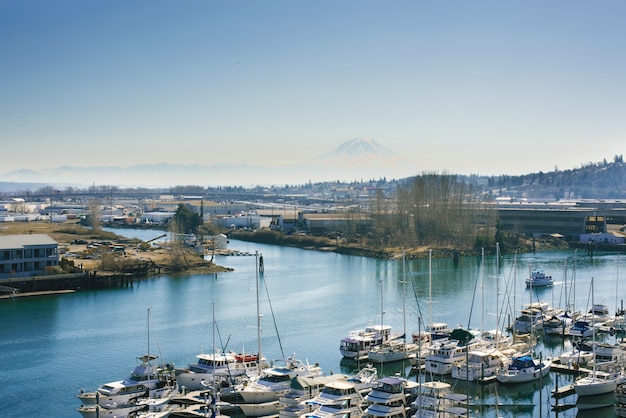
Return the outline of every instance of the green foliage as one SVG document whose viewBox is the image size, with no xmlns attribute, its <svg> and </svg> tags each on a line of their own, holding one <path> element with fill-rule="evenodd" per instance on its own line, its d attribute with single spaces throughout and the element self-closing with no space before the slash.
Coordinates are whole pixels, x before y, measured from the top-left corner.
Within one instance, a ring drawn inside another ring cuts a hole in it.
<svg viewBox="0 0 626 418">
<path fill-rule="evenodd" d="M 73 260 L 68 260 L 67 258 L 63 257 L 59 262 L 59 267 L 63 272 L 68 273 L 73 272 L 75 269 L 75 264 Z"/>
<path fill-rule="evenodd" d="M 201 216 L 188 208 L 188 207 L 181 203 L 177 208 L 175 214 L 173 218 L 174 232 L 181 233 L 196 233 L 199 226 L 203 224 Z"/>
<path fill-rule="evenodd" d="M 302 248 L 322 248 L 336 245 L 336 240 L 323 237 L 308 235 L 286 235 L 281 232 L 267 229 L 261 229 L 251 232 L 236 230 L 229 232 L 229 236 L 234 239 L 257 242 L 266 244 L 292 246 Z"/>
</svg>

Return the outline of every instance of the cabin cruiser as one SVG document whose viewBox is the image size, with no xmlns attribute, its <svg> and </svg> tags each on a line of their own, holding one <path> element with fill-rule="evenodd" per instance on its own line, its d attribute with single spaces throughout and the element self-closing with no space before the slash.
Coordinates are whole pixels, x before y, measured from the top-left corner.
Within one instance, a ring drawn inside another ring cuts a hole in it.
<svg viewBox="0 0 626 418">
<path fill-rule="evenodd" d="M 515 320 L 513 328 L 514 332 L 519 333 L 526 334 L 535 332 L 540 331 L 543 327 L 544 315 L 543 310 L 531 307 L 530 308 L 522 309 L 521 313 Z"/>
<path fill-rule="evenodd" d="M 258 376 L 260 364 L 263 366 L 263 362 L 259 362 L 257 354 L 242 354 L 231 351 L 227 352 L 215 351 L 217 352 L 206 354 L 197 354 L 197 362 L 189 365 L 187 369 L 178 371 L 176 378 L 179 386 L 187 388 L 189 390 L 202 390 L 209 386 L 216 386 L 229 385 L 234 381 L 239 381 L 243 378 L 247 379 L 254 376 Z"/>
<path fill-rule="evenodd" d="M 362 330 L 351 331 L 348 336 L 342 339 L 340 343 L 340 351 L 343 357 L 358 360 L 366 359 L 369 351 L 387 341 L 397 339 L 402 336 L 400 333 L 391 331 L 391 326 L 385 325 L 371 325 Z"/>
<path fill-rule="evenodd" d="M 369 404 L 364 413 L 364 418 L 407 418 L 411 409 L 411 404 L 415 399 L 418 392 L 419 384 L 400 377 L 385 377 L 377 380 L 376 386 L 366 395 L 365 399 Z"/>
<path fill-rule="evenodd" d="M 452 377 L 460 380 L 485 382 L 494 378 L 498 371 L 509 364 L 513 356 L 517 351 L 513 349 L 501 350 L 495 349 L 486 351 L 480 350 L 473 350 L 468 352 L 467 359 L 455 364 L 452 370 Z"/>
<path fill-rule="evenodd" d="M 457 328 L 453 331 L 448 339 L 435 340 L 428 348 L 429 352 L 425 359 L 425 372 L 441 375 L 451 374 L 453 368 L 455 364 L 465 359 L 467 350 L 475 350 L 488 347 L 489 343 L 475 337 L 473 333 L 464 329 Z"/>
<path fill-rule="evenodd" d="M 163 390 L 172 384 L 175 380 L 175 371 L 172 365 L 167 364 L 158 366 L 151 364 L 159 357 L 155 355 L 145 355 L 137 358 L 141 362 L 133 370 L 128 378 L 120 381 L 109 382 L 98 387 L 98 403 L 100 406 L 125 405 L 137 398 L 149 395 L 151 392 Z"/>
<path fill-rule="evenodd" d="M 324 374 L 321 368 L 317 363 L 313 365 L 303 363 L 293 355 L 287 358 L 275 361 L 273 365 L 263 370 L 259 378 L 252 382 L 239 385 L 234 391 L 241 396 L 244 404 L 251 404 L 258 405 L 254 408 L 260 408 L 259 404 L 270 402 L 276 402 L 276 409 L 279 397 L 291 389 L 291 379 L 297 376 L 304 377 L 312 377 L 321 376 Z"/>
<path fill-rule="evenodd" d="M 554 282 L 552 276 L 546 275 L 546 274 L 543 268 L 535 268 L 531 270 L 530 276 L 525 281 L 527 289 L 528 288 L 540 287 L 545 286 L 552 286 Z"/>
</svg>

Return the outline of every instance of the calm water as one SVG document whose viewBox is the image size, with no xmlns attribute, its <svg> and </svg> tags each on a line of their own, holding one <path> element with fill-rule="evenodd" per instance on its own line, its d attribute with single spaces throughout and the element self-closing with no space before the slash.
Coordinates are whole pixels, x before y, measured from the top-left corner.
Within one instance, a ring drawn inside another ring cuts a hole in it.
<svg viewBox="0 0 626 418">
<path fill-rule="evenodd" d="M 221 257 L 215 258 L 218 264 L 234 268 L 234 272 L 213 275 L 163 276 L 144 280 L 126 288 L 76 292 L 70 295 L 0 300 L 0 417 L 79 417 L 76 395 L 80 389 L 93 390 L 101 383 L 125 378 L 136 363 L 134 358 L 148 352 L 148 308 L 150 312 L 150 351 L 181 368 L 194 360 L 196 354 L 213 350 L 213 311 L 218 331 L 215 336 L 218 346 L 239 351 L 257 351 L 255 256 Z M 541 265 L 556 278 L 556 285 L 532 296 L 561 307 L 565 303 L 565 292 L 573 296 L 576 309 L 587 310 L 591 304 L 590 283 L 593 276 L 595 303 L 605 303 L 613 314 L 623 292 L 617 282 L 626 262 L 621 256 L 608 254 L 589 258 L 580 253 L 576 258 L 575 281 L 572 287 L 574 251 L 545 252 L 504 258 L 497 274 L 494 257 L 485 257 L 483 270 L 480 257 L 462 258 L 455 267 L 451 259 L 432 260 L 432 289 L 430 293 L 428 260 L 408 262 L 403 270 L 401 261 L 389 261 L 232 241 L 229 248 L 262 253 L 266 270 L 261 282 L 262 350 L 267 359 L 278 358 L 295 353 L 298 358 L 318 363 L 328 372 L 352 372 L 357 365 L 343 363 L 338 348 L 340 339 L 352 330 L 383 321 L 401 331 L 403 327 L 403 273 L 408 279 L 405 294 L 407 333 L 418 331 L 418 318 L 486 329 L 496 328 L 497 306 L 520 307 L 532 299 L 523 282 L 530 265 Z M 552 374 L 542 382 L 512 386 L 456 384 L 457 392 L 467 391 L 484 405 L 478 416 L 558 416 L 550 410 L 550 389 L 569 382 L 568 376 Z M 556 339 L 546 341 L 537 349 L 546 357 L 570 348 L 569 342 Z M 408 364 L 390 364 L 383 367 L 385 374 L 410 372 Z M 114 231 L 148 240 L 159 234 L 153 231 Z M 594 417 L 614 416 L 613 409 L 592 411 Z M 563 417 L 585 416 L 575 408 L 558 414 Z M 501 319 L 506 322 L 511 314 L 503 312 Z M 572 397 L 561 402 L 573 403 Z M 565 260 L 569 266 L 565 276 Z"/>
</svg>

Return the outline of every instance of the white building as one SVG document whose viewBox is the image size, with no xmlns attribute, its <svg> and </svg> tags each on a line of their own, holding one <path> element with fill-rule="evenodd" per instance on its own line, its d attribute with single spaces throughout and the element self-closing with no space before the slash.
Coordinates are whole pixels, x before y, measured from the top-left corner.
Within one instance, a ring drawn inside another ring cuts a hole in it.
<svg viewBox="0 0 626 418">
<path fill-rule="evenodd" d="M 141 219 L 141 223 L 156 223 L 160 224 L 168 222 L 175 214 L 175 212 L 147 212 L 142 214 Z"/>
<path fill-rule="evenodd" d="M 616 233 L 592 233 L 588 234 L 580 234 L 580 242 L 583 243 L 608 244 L 614 245 L 625 244 L 625 239 L 624 235 Z"/>
<path fill-rule="evenodd" d="M 47 268 L 58 266 L 59 260 L 58 243 L 46 234 L 23 234 L 19 235 L 0 235 L 0 278 L 23 277 L 29 277 L 36 274 L 44 274 Z"/>
</svg>

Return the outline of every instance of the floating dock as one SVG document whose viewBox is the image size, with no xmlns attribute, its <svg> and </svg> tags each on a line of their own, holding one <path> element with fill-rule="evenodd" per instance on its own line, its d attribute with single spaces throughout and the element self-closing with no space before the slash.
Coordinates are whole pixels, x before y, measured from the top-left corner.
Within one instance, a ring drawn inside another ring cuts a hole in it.
<svg viewBox="0 0 626 418">
<path fill-rule="evenodd" d="M 8 294 L 0 295 L 0 299 L 9 299 L 21 297 L 43 296 L 50 295 L 54 295 L 71 293 L 75 293 L 75 290 L 65 289 L 67 290 L 40 291 L 30 292 L 19 292 Z"/>
</svg>

